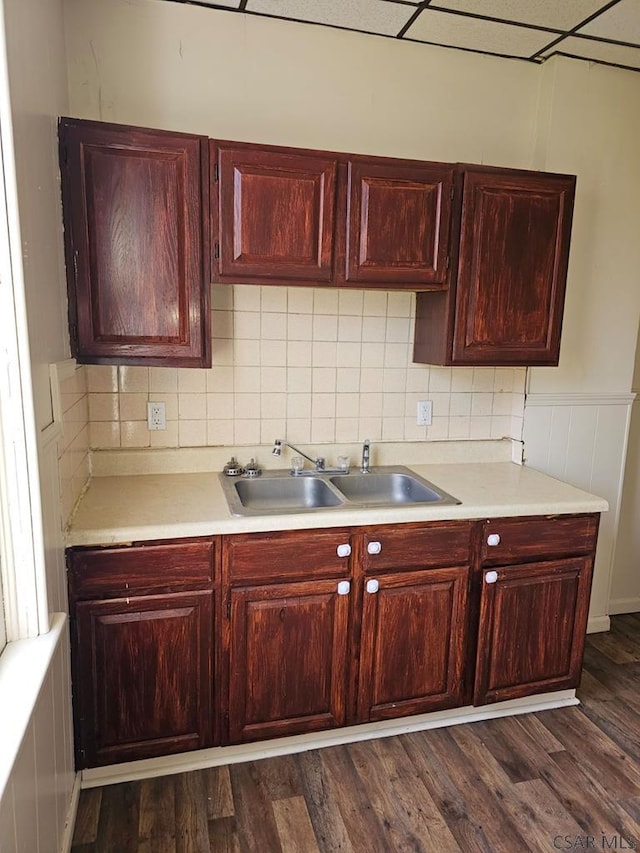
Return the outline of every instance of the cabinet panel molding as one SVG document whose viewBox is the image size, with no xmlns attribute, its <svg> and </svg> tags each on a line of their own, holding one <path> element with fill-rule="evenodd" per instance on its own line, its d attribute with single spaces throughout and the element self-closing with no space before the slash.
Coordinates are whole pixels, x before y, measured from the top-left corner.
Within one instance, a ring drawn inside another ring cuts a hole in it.
<svg viewBox="0 0 640 853">
<path fill-rule="evenodd" d="M 75 632 L 74 684 L 76 731 L 80 766 L 94 766 L 200 748 L 212 745 L 212 700 L 213 684 L 212 655 L 212 592 L 200 592 L 78 603 L 75 609 Z"/>
<path fill-rule="evenodd" d="M 508 566 L 486 572 L 482 586 L 474 697 L 475 705 L 511 699 L 552 690 L 575 687 L 579 684 L 584 648 L 593 562 L 592 557 L 577 557 L 546 563 Z M 487 575 L 497 574 L 497 579 L 487 582 Z"/>
<path fill-rule="evenodd" d="M 554 365 L 558 364 L 576 177 L 558 174 L 460 165 L 458 198 L 460 206 L 454 214 L 451 288 L 445 293 L 421 293 L 417 295 L 414 358 L 417 362 L 447 365 Z"/>
<path fill-rule="evenodd" d="M 501 359 L 530 364 L 558 364 L 575 179 L 565 176 L 503 173 L 470 168 L 465 170 L 453 350 L 453 360 L 491 363 L 498 353 Z"/>
<path fill-rule="evenodd" d="M 211 141 L 211 160 L 216 163 L 211 185 L 214 235 L 212 267 L 220 281 L 257 281 L 275 279 L 274 283 L 289 281 L 327 283 L 332 281 L 334 268 L 334 242 L 337 166 L 337 158 L 317 152 Z"/>
<path fill-rule="evenodd" d="M 337 594 L 337 583 L 333 580 L 317 580 L 312 582 L 281 584 L 235 589 L 231 593 L 231 619 L 229 737 L 231 743 L 330 728 L 342 725 L 345 719 L 347 636 L 349 596 Z"/>
<path fill-rule="evenodd" d="M 462 705 L 466 642 L 468 621 L 467 607 L 469 567 L 460 567 L 375 575 L 380 587 L 374 592 L 364 592 L 361 643 L 358 706 L 358 721 L 379 720 Z"/>
<path fill-rule="evenodd" d="M 346 282 L 374 284 L 411 284 L 418 288 L 426 286 L 445 287 L 448 278 L 449 238 L 454 168 L 446 165 L 397 161 L 379 162 L 358 157 L 348 164 L 348 224 Z"/>
<path fill-rule="evenodd" d="M 199 136 L 62 118 L 59 130 L 72 355 L 81 363 L 198 366 L 210 366 L 210 336 L 208 268 L 208 206 L 203 204 L 203 180 L 208 176 L 208 152 L 205 140 Z"/>
</svg>

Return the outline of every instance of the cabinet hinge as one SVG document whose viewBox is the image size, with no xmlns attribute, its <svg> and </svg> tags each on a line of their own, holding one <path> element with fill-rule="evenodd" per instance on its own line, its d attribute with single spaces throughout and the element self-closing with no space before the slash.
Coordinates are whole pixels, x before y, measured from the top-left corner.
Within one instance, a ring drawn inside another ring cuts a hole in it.
<svg viewBox="0 0 640 853">
<path fill-rule="evenodd" d="M 226 613 L 227 619 L 231 619 L 231 600 L 230 597 L 227 601 L 226 609 Z"/>
<path fill-rule="evenodd" d="M 67 166 L 68 162 L 68 149 L 66 144 L 61 147 L 61 158 L 63 165 Z"/>
<path fill-rule="evenodd" d="M 214 165 L 213 170 L 213 174 L 214 182 L 218 182 L 219 180 L 219 166 L 217 162 Z"/>
<path fill-rule="evenodd" d="M 455 195 L 455 190 L 453 186 L 451 186 L 450 191 L 450 199 L 453 200 Z"/>
<path fill-rule="evenodd" d="M 220 255 L 220 251 L 219 242 L 216 241 L 214 244 L 214 257 L 215 259 L 219 259 Z"/>
<path fill-rule="evenodd" d="M 448 269 L 449 269 L 450 265 L 450 256 L 447 256 L 446 259 L 445 264 L 445 268 Z"/>
</svg>

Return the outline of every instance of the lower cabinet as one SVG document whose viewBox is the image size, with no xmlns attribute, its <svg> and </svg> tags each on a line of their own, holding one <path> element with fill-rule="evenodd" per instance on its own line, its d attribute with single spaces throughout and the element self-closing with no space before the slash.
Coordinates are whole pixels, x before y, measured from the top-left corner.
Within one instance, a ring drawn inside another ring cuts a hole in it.
<svg viewBox="0 0 640 853">
<path fill-rule="evenodd" d="M 589 602 L 592 562 L 591 558 L 580 557 L 558 561 L 510 566 L 483 571 L 483 578 L 474 695 L 474 704 L 478 705 L 576 686 L 580 680 Z"/>
<path fill-rule="evenodd" d="M 108 764 L 204 747 L 211 743 L 211 689 L 212 597 L 210 592 L 187 593 L 162 596 L 144 596 L 110 601 L 80 602 L 76 609 L 76 649 L 74 697 L 79 711 L 77 717 L 80 759 L 84 766 Z"/>
<path fill-rule="evenodd" d="M 469 567 L 462 567 L 382 574 L 366 580 L 363 602 L 358 691 L 358 721 L 380 720 L 462 705 L 464 679 L 465 653 L 467 639 Z"/>
<path fill-rule="evenodd" d="M 77 769 L 208 747 L 214 744 L 214 601 L 216 540 L 206 539 L 100 549 L 73 548 L 67 552 L 72 642 L 72 683 Z"/>
<path fill-rule="evenodd" d="M 471 522 L 446 522 L 365 529 L 317 531 L 230 537 L 225 541 L 223 562 L 229 583 L 229 678 L 228 743 L 340 727 L 346 723 L 388 719 L 462 704 L 468 624 L 467 604 L 470 580 L 469 556 L 472 526 Z M 316 575 L 312 580 L 281 583 L 283 577 L 306 577 Z M 260 576 L 263 584 L 247 586 L 247 581 Z M 468 564 L 451 567 L 449 561 L 457 559 Z"/>
<path fill-rule="evenodd" d="M 310 582 L 281 584 L 235 589 L 231 593 L 231 611 L 229 737 L 231 743 L 319 730 L 343 725 L 345 721 L 347 634 L 349 612 L 349 595 L 337 593 L 338 582 L 334 580 L 319 580 Z"/>
<path fill-rule="evenodd" d="M 599 516 L 592 514 L 492 519 L 484 522 L 479 560 L 480 606 L 473 703 L 477 705 L 578 686 L 581 674 Z"/>
<path fill-rule="evenodd" d="M 73 695 L 78 767 L 89 767 L 201 748 L 306 733 L 474 704 L 479 705 L 579 686 L 598 524 L 598 515 L 582 515 L 440 522 L 247 534 L 111 548 L 72 548 L 68 553 L 72 635 Z"/>
</svg>

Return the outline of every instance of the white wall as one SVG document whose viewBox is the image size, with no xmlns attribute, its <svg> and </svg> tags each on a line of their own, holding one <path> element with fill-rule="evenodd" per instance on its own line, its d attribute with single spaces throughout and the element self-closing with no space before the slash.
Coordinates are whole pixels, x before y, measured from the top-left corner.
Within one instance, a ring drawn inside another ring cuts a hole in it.
<svg viewBox="0 0 640 853">
<path fill-rule="evenodd" d="M 640 74 L 560 57 L 542 66 L 541 104 L 536 132 L 534 167 L 578 175 L 560 360 L 558 368 L 532 368 L 530 389 L 531 393 L 576 393 L 629 392 L 631 388 L 640 310 L 640 242 L 637 235 L 640 218 L 640 159 L 637 155 L 637 141 L 640 136 Z"/>
<path fill-rule="evenodd" d="M 68 341 L 57 157 L 57 116 L 67 111 L 66 74 L 62 0 L 4 0 L 2 10 L 5 20 L 9 81 L 18 191 L 17 204 L 29 330 L 34 407 L 40 436 L 52 434 L 43 432 L 53 419 L 48 363 L 64 360 L 68 354 Z M 0 846 L 3 852 L 53 853 L 60 850 L 74 782 L 72 746 L 68 631 L 65 627 L 34 708 L 13 771 L 0 802 Z M 56 441 L 39 440 L 39 457 L 48 592 L 50 609 L 66 610 L 66 595 L 63 584 L 64 564 Z"/>
<path fill-rule="evenodd" d="M 636 234 L 640 217 L 640 159 L 637 155 L 637 140 L 640 134 L 640 74 L 558 57 L 543 66 L 534 158 L 536 168 L 577 173 L 577 188 L 560 361 L 558 368 L 532 368 L 524 418 L 525 457 L 532 466 L 604 496 L 611 506 L 602 520 L 590 617 L 606 629 L 610 595 L 617 603 L 610 610 L 640 609 L 640 542 L 635 531 L 639 508 L 633 493 L 638 476 L 638 437 L 632 433 L 626 475 L 631 478 L 623 505 L 622 492 L 630 417 L 630 397 L 640 313 L 640 242 Z M 623 526 L 623 552 L 614 562 L 622 510 L 628 517 Z M 637 413 L 635 431 L 640 432 Z"/>
<path fill-rule="evenodd" d="M 174 3 L 145 0 L 65 0 L 70 107 L 74 116 L 195 132 L 219 138 L 447 161 L 467 160 L 511 166 L 528 166 L 531 160 L 538 74 L 534 65 L 415 44 L 398 44 L 394 40 Z"/>
</svg>

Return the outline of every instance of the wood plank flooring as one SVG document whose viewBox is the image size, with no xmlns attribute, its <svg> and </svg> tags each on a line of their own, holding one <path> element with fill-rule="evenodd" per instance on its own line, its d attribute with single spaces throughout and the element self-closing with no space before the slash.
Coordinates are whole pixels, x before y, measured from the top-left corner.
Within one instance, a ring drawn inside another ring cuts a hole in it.
<svg viewBox="0 0 640 853">
<path fill-rule="evenodd" d="M 580 706 L 441 729 L 201 771 L 82 791 L 72 853 L 194 853 L 232 851 L 243 853 L 329 853 L 390 853 L 396 851 L 512 853 L 516 851 L 593 850 L 640 850 L 640 614 L 613 617 L 611 632 L 588 637 Z"/>
</svg>

